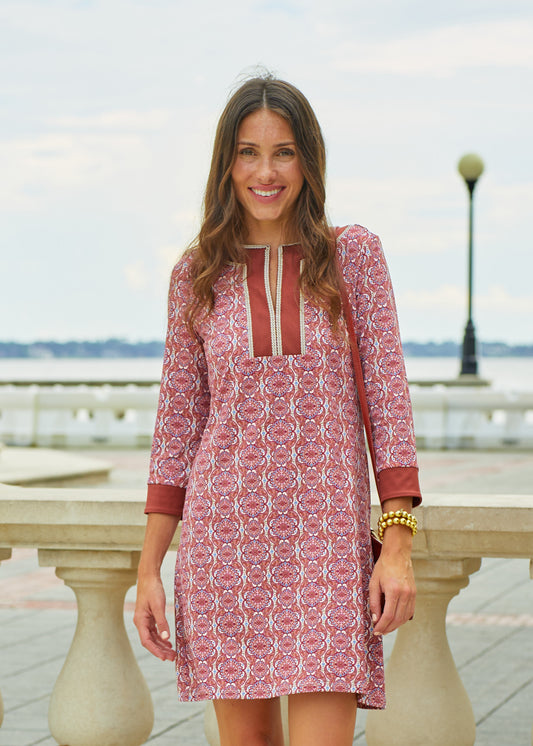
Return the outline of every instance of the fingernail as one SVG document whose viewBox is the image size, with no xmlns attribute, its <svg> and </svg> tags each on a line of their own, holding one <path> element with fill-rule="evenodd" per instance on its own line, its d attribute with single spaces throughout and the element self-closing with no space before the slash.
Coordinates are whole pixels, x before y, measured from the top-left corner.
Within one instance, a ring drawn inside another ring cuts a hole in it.
<svg viewBox="0 0 533 746">
<path fill-rule="evenodd" d="M 377 616 L 374 612 L 372 615 L 372 622 L 375 624 L 377 620 Z"/>
<path fill-rule="evenodd" d="M 161 636 L 163 640 L 167 640 L 169 637 L 169 633 L 167 631 L 163 631 L 161 634 Z"/>
<path fill-rule="evenodd" d="M 375 631 L 373 632 L 374 636 L 381 636 L 382 634 L 381 632 L 377 632 Z"/>
</svg>

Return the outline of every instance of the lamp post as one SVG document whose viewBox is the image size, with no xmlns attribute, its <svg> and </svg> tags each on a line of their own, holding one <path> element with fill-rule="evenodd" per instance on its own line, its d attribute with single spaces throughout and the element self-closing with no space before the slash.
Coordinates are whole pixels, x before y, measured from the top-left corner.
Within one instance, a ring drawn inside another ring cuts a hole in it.
<svg viewBox="0 0 533 746">
<path fill-rule="evenodd" d="M 461 375 L 477 375 L 478 371 L 476 352 L 476 346 L 475 331 L 472 316 L 473 235 L 473 195 L 476 184 L 484 169 L 483 160 L 477 154 L 467 154 L 462 157 L 458 164 L 458 171 L 464 179 L 469 192 L 469 221 L 468 264 L 468 320 L 465 328 L 462 351 Z"/>
</svg>

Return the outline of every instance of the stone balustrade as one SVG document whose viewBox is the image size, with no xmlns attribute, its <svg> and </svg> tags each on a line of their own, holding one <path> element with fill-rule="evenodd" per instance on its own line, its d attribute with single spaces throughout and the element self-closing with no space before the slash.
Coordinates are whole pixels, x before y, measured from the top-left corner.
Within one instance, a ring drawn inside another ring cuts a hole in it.
<svg viewBox="0 0 533 746">
<path fill-rule="evenodd" d="M 84 447 L 100 444 L 124 447 L 149 447 L 152 439 L 159 391 L 159 385 L 143 386 L 130 384 L 121 387 L 113 385 L 91 386 L 84 385 L 28 386 L 0 385 L 0 440 L 9 445 L 51 447 Z"/>
<path fill-rule="evenodd" d="M 516 393 L 497 391 L 486 388 L 447 388 L 443 386 L 427 387 L 411 386 L 417 444 L 419 448 L 438 449 L 458 449 L 462 448 L 481 449 L 504 448 L 531 448 L 533 444 L 533 393 L 527 392 Z"/>
<path fill-rule="evenodd" d="M 158 397 L 158 384 L 140 386 L 134 383 L 121 385 L 106 384 L 98 386 L 60 384 L 47 386 L 0 385 L 0 437 L 6 444 L 48 447 L 84 447 L 96 444 L 130 447 L 150 446 Z M 485 387 L 447 387 L 440 385 L 430 387 L 413 384 L 411 390 L 418 443 L 419 447 L 436 449 L 459 448 L 486 449 L 491 448 L 531 448 L 533 444 L 533 392 L 512 393 L 495 391 Z"/>
<path fill-rule="evenodd" d="M 49 707 L 49 724 L 52 735 L 58 743 L 73 746 L 138 746 L 148 738 L 153 725 L 153 711 L 150 693 L 136 661 L 126 633 L 123 616 L 124 597 L 128 588 L 135 584 L 137 567 L 144 534 L 144 496 L 141 491 L 43 489 L 19 488 L 0 485 L 0 552 L 11 552 L 11 547 L 37 547 L 40 566 L 55 566 L 57 575 L 75 592 L 78 610 L 77 627 L 69 652 L 54 688 Z"/>
<path fill-rule="evenodd" d="M 40 565 L 55 567 L 57 575 L 75 591 L 78 608 L 78 621 L 74 639 L 52 694 L 49 709 L 50 731 L 58 743 L 74 746 L 140 746 L 148 737 L 154 720 L 150 694 L 133 655 L 124 626 L 122 609 L 126 590 L 135 583 L 137 565 L 144 534 L 144 493 L 138 490 L 34 489 L 0 485 L 0 561 L 8 561 L 13 547 L 37 547 Z M 384 711 L 369 713 L 366 734 L 368 746 L 473 746 L 476 728 L 470 702 L 457 672 L 446 636 L 445 616 L 449 600 L 468 584 L 470 574 L 478 571 L 481 557 L 533 557 L 533 496 L 428 494 L 417 512 L 420 530 L 414 541 L 414 563 L 418 592 L 415 620 L 399 629 L 387 670 L 388 708 Z M 219 743 L 212 704 L 206 707 L 206 731 L 211 746 Z M 179 531 L 171 547 L 175 549 L 179 540 Z M 417 656 L 410 654 L 416 646 Z"/>
</svg>

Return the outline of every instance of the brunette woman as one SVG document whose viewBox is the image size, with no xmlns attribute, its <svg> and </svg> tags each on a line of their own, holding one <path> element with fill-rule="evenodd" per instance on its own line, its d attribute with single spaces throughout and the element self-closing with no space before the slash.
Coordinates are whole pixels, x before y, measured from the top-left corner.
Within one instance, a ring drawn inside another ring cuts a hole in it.
<svg viewBox="0 0 533 746">
<path fill-rule="evenodd" d="M 385 512 L 410 511 L 420 500 L 412 416 L 391 283 L 379 239 L 359 224 L 333 230 L 325 216 L 325 148 L 319 124 L 307 99 L 291 84 L 268 76 L 249 80 L 233 94 L 219 121 L 206 191 L 202 227 L 195 243 L 175 267 L 170 285 L 168 330 L 148 489 L 146 538 L 140 565 L 135 620 L 143 645 L 160 659 L 175 661 L 180 700 L 214 700 L 222 746 L 283 745 L 279 696 L 289 695 L 290 746 L 349 746 L 352 742 L 357 708 L 385 707 L 381 635 L 396 629 L 413 615 L 416 594 L 410 558 L 414 519 L 384 523 L 382 555 L 374 566 L 370 534 L 370 493 L 364 434 L 346 323 L 355 326 L 376 456 L 379 494 Z M 175 576 L 176 646 L 171 645 L 159 568 L 180 519 L 182 524 Z M 346 285 L 351 319 L 343 315 L 339 288 Z"/>
</svg>

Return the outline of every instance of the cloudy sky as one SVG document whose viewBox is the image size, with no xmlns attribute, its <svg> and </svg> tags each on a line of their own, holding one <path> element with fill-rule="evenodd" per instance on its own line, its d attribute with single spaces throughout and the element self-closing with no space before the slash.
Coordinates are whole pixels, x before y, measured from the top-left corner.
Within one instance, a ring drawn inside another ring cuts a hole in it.
<svg viewBox="0 0 533 746">
<path fill-rule="evenodd" d="M 216 120 L 231 89 L 253 66 L 261 64 L 302 88 L 317 112 L 328 146 L 328 209 L 332 224 L 361 223 L 381 236 L 393 278 L 404 340 L 461 339 L 466 318 L 467 190 L 455 167 L 463 153 L 478 152 L 486 166 L 475 192 L 475 324 L 479 339 L 533 343 L 533 146 L 533 7 L 530 0 L 449 0 L 446 4 L 415 0 L 226 0 L 77 0 L 0 0 L 0 340 L 127 338 L 133 340 L 160 338 L 164 333 L 168 277 L 171 266 L 196 231 Z"/>
</svg>

